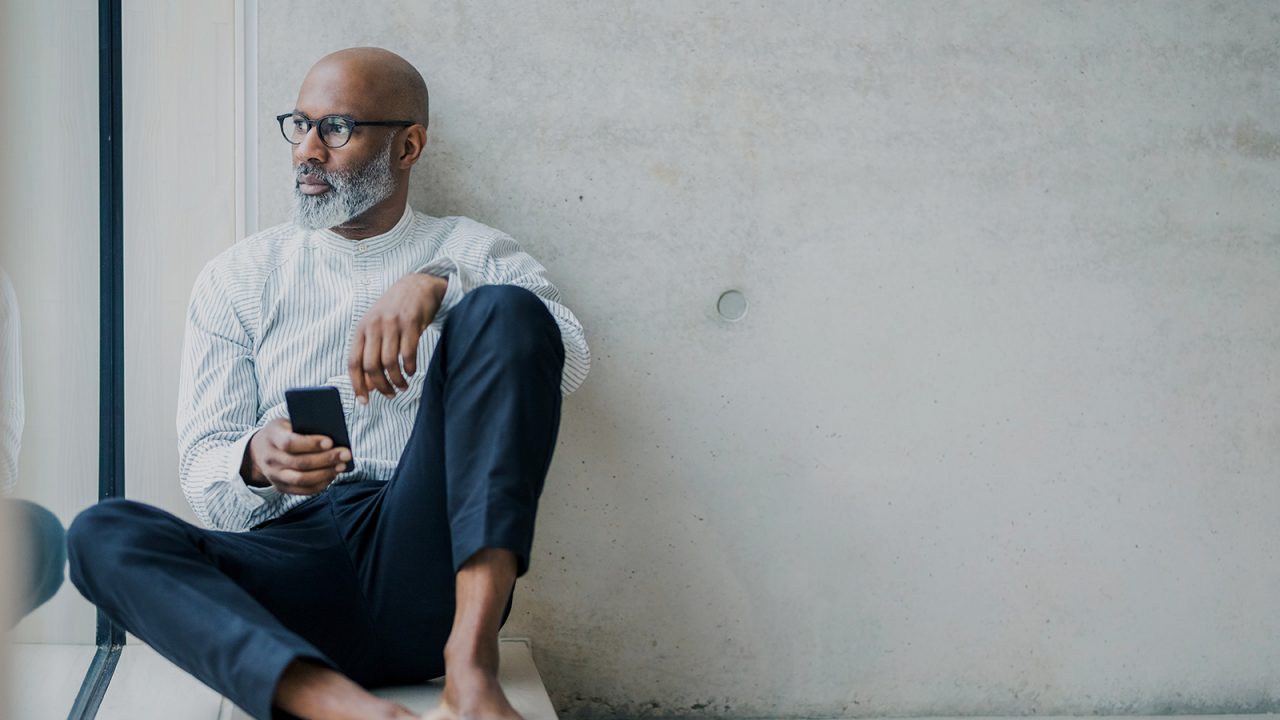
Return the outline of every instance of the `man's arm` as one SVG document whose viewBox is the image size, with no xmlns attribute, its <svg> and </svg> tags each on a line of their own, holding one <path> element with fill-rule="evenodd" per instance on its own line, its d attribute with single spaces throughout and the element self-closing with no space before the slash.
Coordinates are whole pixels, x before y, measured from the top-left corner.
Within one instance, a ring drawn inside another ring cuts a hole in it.
<svg viewBox="0 0 1280 720">
<path fill-rule="evenodd" d="M 24 421 L 24 399 L 22 382 L 20 317 L 16 294 L 5 272 L 0 268 L 0 496 L 6 496 L 12 493 L 17 480 L 19 450 Z"/>
<path fill-rule="evenodd" d="M 204 268 L 195 283 L 188 309 L 181 364 L 177 418 L 182 489 L 197 516 L 209 527 L 222 530 L 244 530 L 269 514 L 268 502 L 280 494 L 272 488 L 249 488 L 241 474 L 247 443 L 259 428 L 257 385 L 251 339 L 212 263 Z"/>
<path fill-rule="evenodd" d="M 523 287 L 531 291 L 542 300 L 559 326 L 565 351 L 565 358 L 560 392 L 566 396 L 579 387 L 586 378 L 590 365 L 590 353 L 582 326 L 572 312 L 562 304 L 559 291 L 545 276 L 545 268 L 522 249 L 514 239 L 503 233 L 497 233 L 478 241 L 473 237 L 467 237 L 464 242 L 447 242 L 433 260 L 417 271 L 446 278 L 449 282 L 435 319 L 441 319 L 472 289 L 487 284 L 508 284 Z"/>
</svg>

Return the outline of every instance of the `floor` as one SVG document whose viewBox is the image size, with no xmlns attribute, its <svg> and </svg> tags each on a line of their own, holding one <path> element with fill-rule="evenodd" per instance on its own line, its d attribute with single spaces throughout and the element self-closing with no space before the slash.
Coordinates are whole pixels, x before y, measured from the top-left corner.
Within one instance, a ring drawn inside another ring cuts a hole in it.
<svg viewBox="0 0 1280 720">
<path fill-rule="evenodd" d="M 170 720 L 250 720 L 249 716 L 213 691 L 173 665 L 143 644 L 129 644 L 124 649 L 97 716 L 98 720 L 145 720 L 151 718 Z M 46 720 L 66 717 L 96 648 L 85 645 L 22 645 L 13 646 L 13 720 Z M 501 643 L 501 681 L 513 705 L 528 720 L 554 720 L 556 715 L 534 665 L 528 641 L 505 638 Z M 439 684 L 380 690 L 375 694 L 396 700 L 418 712 L 424 712 L 434 706 L 439 692 Z"/>
<path fill-rule="evenodd" d="M 97 717 L 102 720 L 251 720 L 246 714 L 141 643 L 126 645 Z M 13 705 L 10 720 L 45 720 L 66 718 L 96 648 L 88 645 L 49 645 L 23 644 L 12 646 L 14 676 L 11 684 Z M 501 641 L 502 682 L 513 705 L 529 720 L 554 720 L 556 716 L 533 662 L 528 641 L 511 639 Z M 440 687 L 428 686 L 379 690 L 376 694 L 399 701 L 420 713 L 434 706 Z M 1160 720 L 1265 720 L 1276 716 L 1241 715 L 1187 716 Z M 919 718 L 915 720 L 1010 720 L 1006 718 L 969 717 L 965 718 Z M 1044 716 L 1035 720 L 1085 720 L 1080 718 Z M 1122 720 L 1099 716 L 1086 720 Z M 1127 717 L 1123 720 L 1142 720 L 1137 717 Z"/>
<path fill-rule="evenodd" d="M 82 645 L 14 644 L 10 647 L 12 676 L 9 684 L 11 712 L 13 720 L 48 720 L 52 718 L 66 718 L 96 651 L 96 645 Z"/>
</svg>

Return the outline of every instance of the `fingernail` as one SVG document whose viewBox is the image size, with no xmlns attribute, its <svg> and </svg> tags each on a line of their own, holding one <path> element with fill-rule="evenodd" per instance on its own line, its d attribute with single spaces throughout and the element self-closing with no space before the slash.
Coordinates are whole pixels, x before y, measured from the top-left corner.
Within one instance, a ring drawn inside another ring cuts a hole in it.
<svg viewBox="0 0 1280 720">
<path fill-rule="evenodd" d="M 343 464 L 339 464 L 337 467 L 337 472 L 341 472 L 345 471 L 347 465 Z"/>
<path fill-rule="evenodd" d="M 332 441 L 326 438 L 321 441 L 321 445 L 322 449 L 329 449 L 332 445 Z"/>
</svg>

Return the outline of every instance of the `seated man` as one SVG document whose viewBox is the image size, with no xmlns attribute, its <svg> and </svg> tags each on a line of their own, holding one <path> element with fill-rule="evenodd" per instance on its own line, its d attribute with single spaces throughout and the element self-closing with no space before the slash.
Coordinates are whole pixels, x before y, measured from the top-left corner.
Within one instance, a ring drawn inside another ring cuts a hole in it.
<svg viewBox="0 0 1280 720">
<path fill-rule="evenodd" d="M 0 267 L 0 537 L 14 547 L 0 547 L 0 552 L 9 551 L 14 563 L 10 570 L 17 574 L 4 580 L 0 588 L 8 594 L 0 604 L 0 626 L 11 628 L 25 616 L 54 596 L 63 582 L 66 557 L 64 530 L 58 518 L 48 509 L 29 501 L 10 498 L 17 483 L 19 454 L 25 418 L 24 392 L 22 371 L 20 313 L 16 295 L 8 274 Z"/>
<path fill-rule="evenodd" d="M 498 630 L 509 612 L 514 582 L 528 567 L 536 507 L 556 441 L 562 397 L 584 380 L 590 359 L 581 326 L 543 275 L 545 269 L 504 234 L 465 218 L 433 218 L 407 208 L 409 174 L 424 149 L 428 113 L 426 85 L 411 64 L 388 51 L 358 47 L 325 56 L 307 74 L 292 112 L 279 116 L 284 137 L 292 144 L 296 178 L 294 221 L 248 238 L 219 255 L 199 275 L 189 304 L 178 412 L 181 484 L 196 514 L 212 529 L 197 528 L 159 509 L 126 500 L 105 501 L 79 515 L 68 531 L 72 582 L 92 602 L 163 655 L 257 717 L 410 718 L 411 711 L 367 693 L 365 687 L 417 683 L 445 674 L 442 702 L 432 717 L 518 718 L 497 684 Z M 328 384 L 339 387 L 353 448 L 335 448 L 328 437 L 292 433 L 284 400 L 285 389 Z"/>
</svg>

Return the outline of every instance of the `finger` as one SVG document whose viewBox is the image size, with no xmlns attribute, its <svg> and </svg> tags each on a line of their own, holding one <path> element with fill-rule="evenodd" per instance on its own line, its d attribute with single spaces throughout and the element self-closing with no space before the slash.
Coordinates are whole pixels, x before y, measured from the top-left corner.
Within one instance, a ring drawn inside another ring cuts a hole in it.
<svg viewBox="0 0 1280 720">
<path fill-rule="evenodd" d="M 401 333 L 393 332 L 384 332 L 381 361 L 386 370 L 392 385 L 402 390 L 407 389 L 408 385 L 401 372 L 399 360 L 399 344 L 396 339 L 401 337 Z"/>
<path fill-rule="evenodd" d="M 283 449 L 287 453 L 291 455 L 314 453 L 328 450 L 333 447 L 332 439 L 324 435 L 302 435 L 294 433 L 290 433 Z"/>
<path fill-rule="evenodd" d="M 404 369 L 408 376 L 412 377 L 416 373 L 417 367 L 416 362 L 417 352 L 421 331 L 415 332 L 406 332 L 401 335 L 401 339 L 400 354 L 403 359 Z"/>
<path fill-rule="evenodd" d="M 281 418 L 267 423 L 256 435 L 261 435 L 268 448 L 275 449 L 281 449 L 286 441 L 291 431 L 291 426 L 287 419 Z"/>
<path fill-rule="evenodd" d="M 337 474 L 333 468 L 313 471 L 302 471 L 286 468 L 276 473 L 274 484 L 283 492 L 290 494 L 314 494 L 332 482 Z"/>
<path fill-rule="evenodd" d="M 300 471 L 307 471 L 333 468 L 350 460 L 350 452 L 344 448 L 340 448 L 324 452 L 290 455 L 280 469 L 290 469 Z"/>
<path fill-rule="evenodd" d="M 378 389 L 376 386 L 378 379 L 374 376 L 367 373 L 365 375 L 365 381 L 368 386 L 373 389 Z M 383 395 L 389 397 L 393 397 L 393 394 L 379 390 Z M 385 382 L 385 376 L 379 376 L 383 382 Z"/>
<path fill-rule="evenodd" d="M 351 381 L 353 393 L 357 400 L 367 405 L 367 387 L 364 382 L 363 363 L 363 354 L 364 338 L 362 330 L 358 326 L 353 342 L 351 353 L 348 359 L 348 370 Z"/>
<path fill-rule="evenodd" d="M 385 376 L 384 367 L 381 362 L 382 335 L 379 329 L 371 328 L 368 339 L 364 347 L 363 369 L 366 376 L 366 380 L 372 387 L 388 397 L 393 397 L 394 393 Z"/>
</svg>

